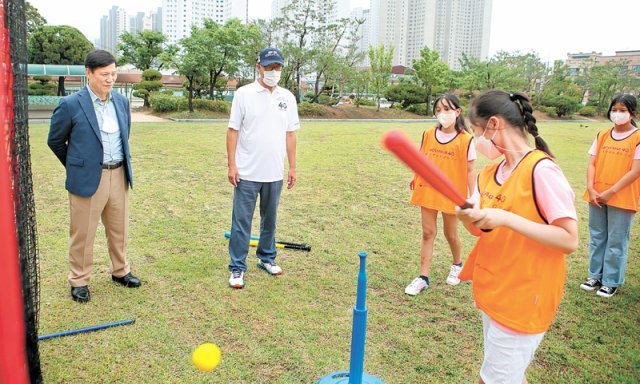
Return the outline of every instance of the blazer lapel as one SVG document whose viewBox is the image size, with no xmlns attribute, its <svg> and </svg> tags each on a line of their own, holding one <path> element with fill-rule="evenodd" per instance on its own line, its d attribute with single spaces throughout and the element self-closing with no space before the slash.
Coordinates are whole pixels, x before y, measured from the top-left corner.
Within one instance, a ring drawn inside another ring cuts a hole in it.
<svg viewBox="0 0 640 384">
<path fill-rule="evenodd" d="M 96 115 L 95 109 L 89 93 L 85 87 L 78 93 L 83 93 L 79 99 L 80 104 L 94 132 L 101 143 L 102 143 L 102 137 L 100 133 L 99 126 Z"/>
</svg>

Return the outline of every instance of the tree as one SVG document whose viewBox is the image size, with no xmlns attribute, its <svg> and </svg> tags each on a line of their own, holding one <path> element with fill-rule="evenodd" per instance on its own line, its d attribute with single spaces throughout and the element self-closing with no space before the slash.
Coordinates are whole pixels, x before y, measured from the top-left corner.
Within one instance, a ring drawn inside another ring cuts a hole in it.
<svg viewBox="0 0 640 384">
<path fill-rule="evenodd" d="M 257 56 L 260 51 L 266 47 L 273 47 L 278 46 L 275 40 L 275 32 L 277 28 L 277 23 L 273 20 L 267 20 L 260 19 L 254 21 L 251 25 L 258 34 L 249 39 L 246 39 L 244 48 L 243 57 L 236 72 L 236 77 L 239 81 L 238 86 L 241 84 L 247 84 L 254 81 L 257 73 L 256 62 Z"/>
<path fill-rule="evenodd" d="M 580 108 L 579 97 L 573 97 L 565 95 L 556 95 L 543 99 L 542 102 L 547 106 L 555 108 L 555 112 L 557 117 L 569 116 L 576 112 Z"/>
<path fill-rule="evenodd" d="M 149 101 L 149 97 L 151 93 L 156 91 L 160 89 L 163 84 L 161 81 L 162 75 L 158 70 L 148 69 L 143 72 L 141 82 L 132 84 L 134 90 L 133 95 L 140 98 L 144 99 L 143 107 L 150 107 Z"/>
<path fill-rule="evenodd" d="M 168 62 L 170 62 L 178 51 L 178 47 L 174 45 L 165 45 L 166 38 L 161 32 L 151 31 L 144 31 L 134 34 L 125 31 L 120 37 L 121 41 L 116 47 L 120 53 L 118 60 L 118 64 L 131 64 L 143 71 L 153 68 L 159 70 Z"/>
<path fill-rule="evenodd" d="M 387 51 L 383 45 L 380 45 L 376 48 L 370 46 L 368 52 L 371 68 L 371 81 L 373 89 L 376 95 L 377 105 L 377 111 L 380 111 L 380 96 L 386 87 L 387 87 L 392 68 L 391 64 L 394 48 L 390 47 Z"/>
<path fill-rule="evenodd" d="M 319 40 L 322 31 L 327 28 L 327 17 L 333 9 L 333 2 L 321 0 L 292 0 L 282 11 L 284 16 L 274 20 L 273 24 L 282 36 L 280 43 L 286 62 L 283 72 L 284 85 L 290 89 L 296 97 L 296 101 L 300 104 L 300 93 L 303 69 L 307 65 L 311 64 L 314 54 L 312 45 Z"/>
<path fill-rule="evenodd" d="M 589 90 L 591 94 L 597 100 L 597 110 L 598 114 L 602 114 L 610 101 L 616 93 L 621 91 L 622 76 L 620 76 L 620 69 L 617 62 L 609 62 L 605 64 L 593 66 L 590 71 L 591 80 Z"/>
<path fill-rule="evenodd" d="M 521 68 L 522 63 L 528 59 L 521 59 L 519 52 L 513 53 L 501 51 L 487 61 L 481 61 L 475 58 L 471 58 L 465 55 L 460 61 L 462 68 L 462 79 L 461 83 L 462 87 L 471 93 L 477 90 L 479 91 L 498 88 L 514 91 L 525 91 L 527 88 L 528 81 L 525 77 L 525 69 Z"/>
<path fill-rule="evenodd" d="M 392 102 L 401 102 L 404 109 L 411 105 L 420 103 L 424 101 L 426 97 L 424 88 L 416 84 L 399 84 L 388 87 L 384 93 L 387 99 Z"/>
<path fill-rule="evenodd" d="M 204 59 L 205 68 L 208 75 L 209 91 L 209 97 L 213 100 L 215 94 L 214 90 L 220 79 L 223 73 L 233 75 L 239 72 L 242 65 L 248 57 L 253 57 L 256 42 L 260 40 L 260 32 L 255 25 L 243 25 L 239 19 L 232 19 L 227 21 L 224 25 L 219 25 L 211 20 L 205 20 L 204 24 L 204 28 L 195 30 L 199 40 L 204 44 L 208 51 Z"/>
<path fill-rule="evenodd" d="M 460 61 L 461 69 L 460 73 L 459 71 L 461 87 L 466 90 L 470 97 L 474 91 L 479 91 L 485 89 L 485 83 L 483 77 L 483 64 L 478 58 L 470 57 L 463 53 Z"/>
<path fill-rule="evenodd" d="M 365 52 L 360 52 L 355 40 L 350 40 L 351 42 L 348 46 L 344 48 L 344 52 L 327 72 L 331 74 L 325 77 L 326 81 L 331 77 L 334 78 L 339 87 L 340 96 L 341 98 L 344 94 L 348 85 L 353 83 L 355 81 L 364 81 L 362 74 L 368 75 L 369 71 L 358 71 L 356 68 L 365 56 Z M 363 79 L 356 80 L 359 76 Z"/>
<path fill-rule="evenodd" d="M 568 73 L 568 68 L 563 62 L 558 60 L 554 63 L 554 67 L 542 92 L 540 100 L 541 104 L 547 106 L 555 108 L 555 112 L 558 117 L 567 116 L 576 112 L 579 108 L 582 94 L 580 89 L 571 78 Z"/>
<path fill-rule="evenodd" d="M 434 50 L 430 50 L 428 47 L 424 47 L 420 53 L 420 58 L 413 61 L 413 68 L 415 72 L 415 75 L 424 88 L 426 92 L 425 98 L 427 111 L 431 108 L 431 98 L 433 87 L 440 85 L 444 79 L 448 77 L 449 68 L 446 64 L 440 60 L 438 52 Z"/>
<path fill-rule="evenodd" d="M 317 102 L 322 90 L 319 86 L 322 79 L 325 85 L 335 80 L 346 72 L 341 70 L 347 67 L 351 71 L 354 65 L 361 60 L 362 54 L 358 54 L 357 43 L 357 30 L 365 20 L 341 19 L 334 24 L 330 24 L 323 28 L 318 28 L 318 37 L 314 43 L 314 48 L 312 54 L 313 70 L 315 74 L 314 93 L 311 102 Z"/>
<path fill-rule="evenodd" d="M 203 99 L 204 96 L 208 94 L 209 88 L 209 79 L 207 75 L 199 75 L 194 77 L 190 80 L 185 80 L 182 85 L 185 90 L 191 89 L 193 95 L 193 99 Z"/>
<path fill-rule="evenodd" d="M 26 23 L 27 35 L 31 34 L 39 27 L 44 26 L 48 21 L 40 14 L 38 10 L 27 1 L 26 4 Z"/>
<path fill-rule="evenodd" d="M 508 62 L 515 71 L 516 75 L 523 79 L 523 86 L 522 91 L 531 96 L 540 92 L 541 80 L 545 78 L 549 73 L 549 69 L 546 65 L 542 63 L 537 53 L 518 54 L 517 51 L 510 59 Z"/>
<path fill-rule="evenodd" d="M 31 34 L 28 40 L 28 54 L 30 63 L 68 65 L 83 65 L 88 53 L 95 48 L 89 41 L 78 29 L 68 26 L 40 26 L 35 32 Z M 58 87 L 57 96 L 63 96 L 66 94 L 64 84 L 65 76 L 59 76 L 58 81 Z"/>
<path fill-rule="evenodd" d="M 193 113 L 193 103 L 192 103 L 194 91 L 198 86 L 198 80 L 208 75 L 207 70 L 207 58 L 209 51 L 206 42 L 206 37 L 201 28 L 194 25 L 189 36 L 181 40 L 181 44 L 183 47 L 182 53 L 177 61 L 176 65 L 179 73 L 187 78 L 188 104 L 189 111 Z"/>
<path fill-rule="evenodd" d="M 57 86 L 50 82 L 51 78 L 52 77 L 44 75 L 45 76 L 33 76 L 33 79 L 35 82 L 29 84 L 28 89 L 28 94 L 31 95 L 41 96 L 44 95 L 55 95 L 57 90 Z"/>
<path fill-rule="evenodd" d="M 367 93 L 368 87 L 370 80 L 370 70 L 358 70 L 353 68 L 349 68 L 348 71 L 350 75 L 347 79 L 346 86 L 348 90 L 354 94 L 356 102 L 356 107 L 359 107 L 361 105 L 357 101 L 362 98 L 363 94 Z"/>
<path fill-rule="evenodd" d="M 462 80 L 457 71 L 448 70 L 446 76 L 442 80 L 439 85 L 439 87 L 434 89 L 437 93 L 443 93 L 450 90 L 459 89 L 462 84 Z"/>
</svg>

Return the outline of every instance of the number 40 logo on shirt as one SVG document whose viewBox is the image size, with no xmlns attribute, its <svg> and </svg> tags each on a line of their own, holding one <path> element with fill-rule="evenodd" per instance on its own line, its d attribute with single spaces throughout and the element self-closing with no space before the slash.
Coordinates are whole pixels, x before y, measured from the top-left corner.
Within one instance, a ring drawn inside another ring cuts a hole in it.
<svg viewBox="0 0 640 384">
<path fill-rule="evenodd" d="M 281 110 L 286 111 L 287 109 L 287 103 L 282 101 L 278 103 L 278 108 Z"/>
</svg>

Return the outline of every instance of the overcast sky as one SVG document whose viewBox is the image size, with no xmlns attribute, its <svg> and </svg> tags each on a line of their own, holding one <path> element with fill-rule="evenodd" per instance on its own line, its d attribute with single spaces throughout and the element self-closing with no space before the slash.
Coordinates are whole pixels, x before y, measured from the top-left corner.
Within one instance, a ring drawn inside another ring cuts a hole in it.
<svg viewBox="0 0 640 384">
<path fill-rule="evenodd" d="M 490 40 L 490 56 L 501 50 L 527 52 L 536 51 L 544 62 L 552 62 L 556 59 L 566 59 L 567 53 L 588 52 L 595 51 L 613 55 L 615 51 L 626 50 L 640 50 L 640 36 L 637 19 L 640 14 L 640 0 L 535 0 L 531 1 L 507 0 L 493 0 L 492 24 Z M 71 25 L 83 32 L 92 43 L 99 35 L 100 18 L 114 5 L 126 8 L 128 13 L 147 12 L 161 5 L 162 0 L 106 0 L 94 2 L 83 0 L 27 0 L 53 25 Z M 249 18 L 269 18 L 271 11 L 271 0 L 249 0 Z M 370 0 L 351 0 L 351 7 L 359 7 L 368 8 Z"/>
</svg>

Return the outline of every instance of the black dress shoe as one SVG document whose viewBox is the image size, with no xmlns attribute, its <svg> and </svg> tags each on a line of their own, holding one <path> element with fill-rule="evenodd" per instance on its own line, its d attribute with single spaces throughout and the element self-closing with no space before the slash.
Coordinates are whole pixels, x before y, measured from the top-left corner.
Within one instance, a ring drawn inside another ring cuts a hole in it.
<svg viewBox="0 0 640 384">
<path fill-rule="evenodd" d="M 73 300 L 77 302 L 84 303 L 89 302 L 90 298 L 90 292 L 88 286 L 82 286 L 78 287 L 71 287 L 71 295 Z"/>
<path fill-rule="evenodd" d="M 136 288 L 141 286 L 141 281 L 136 277 L 130 273 L 128 273 L 128 274 L 122 277 L 117 277 L 112 275 L 112 280 L 124 286 L 131 288 Z"/>
</svg>

